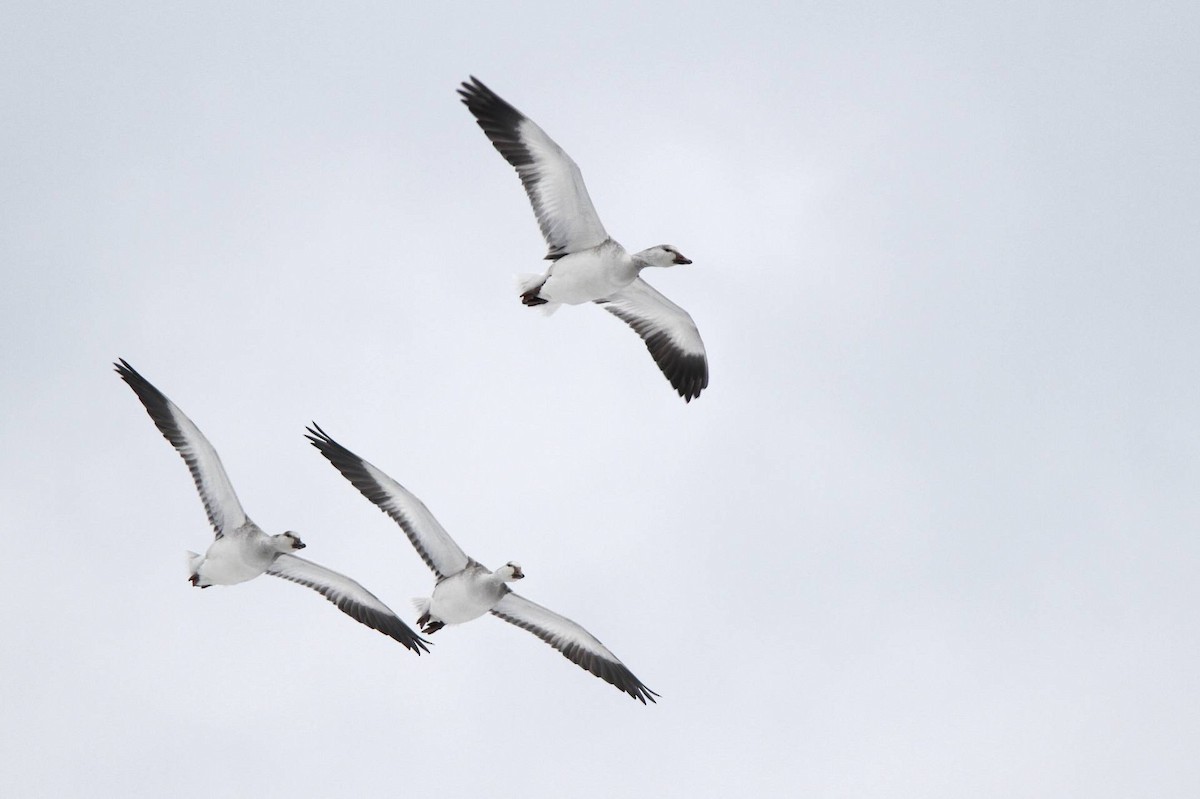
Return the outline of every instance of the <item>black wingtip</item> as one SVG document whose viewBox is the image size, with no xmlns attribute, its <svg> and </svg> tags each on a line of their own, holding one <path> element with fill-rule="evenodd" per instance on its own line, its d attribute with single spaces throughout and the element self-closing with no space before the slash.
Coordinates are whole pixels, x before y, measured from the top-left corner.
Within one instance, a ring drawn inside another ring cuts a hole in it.
<svg viewBox="0 0 1200 799">
<path fill-rule="evenodd" d="M 658 364 L 662 372 L 680 396 L 688 403 L 699 396 L 709 383 L 708 366 L 705 356 L 699 355 L 678 353 L 665 343 L 666 339 L 656 339 L 646 340 L 647 347 Z"/>
<path fill-rule="evenodd" d="M 402 645 L 419 656 L 424 652 L 430 652 L 428 646 L 432 643 L 421 637 L 398 617 L 394 616 L 382 616 L 365 612 L 354 612 L 346 606 L 335 600 L 334 604 L 345 613 L 366 626 L 384 634 Z"/>
<path fill-rule="evenodd" d="M 306 438 L 317 447 L 319 441 L 327 441 L 331 440 L 327 433 L 313 420 L 306 429 Z"/>
<path fill-rule="evenodd" d="M 470 75 L 467 81 L 463 81 L 457 90 L 462 103 L 469 105 L 472 100 L 483 95 L 494 94 L 487 86 L 477 79 L 474 75 Z"/>
<path fill-rule="evenodd" d="M 387 618 L 377 621 L 368 619 L 348 612 L 351 617 L 391 638 L 419 656 L 424 652 L 430 652 L 428 647 L 431 643 L 420 636 L 397 617 Z M 344 608 L 338 607 L 346 612 Z"/>
<path fill-rule="evenodd" d="M 123 359 L 118 359 L 114 364 L 114 370 L 119 376 L 135 393 L 146 408 L 160 430 L 170 441 L 170 437 L 162 427 L 165 421 L 161 416 L 166 412 L 163 407 L 170 402 L 163 392 L 151 383 Z"/>
<path fill-rule="evenodd" d="M 428 647 L 432 642 L 420 637 L 413 633 L 410 640 L 400 641 L 405 647 L 414 652 L 417 656 L 430 651 Z"/>
<path fill-rule="evenodd" d="M 113 364 L 114 370 L 120 377 L 128 382 L 131 378 L 144 380 L 136 370 L 123 358 L 119 358 Z"/>
<path fill-rule="evenodd" d="M 689 403 L 694 399 L 698 398 L 703 390 L 707 387 L 707 378 L 693 381 L 689 384 L 685 384 L 676 386 L 678 394 L 684 399 L 685 403 Z"/>
<path fill-rule="evenodd" d="M 603 679 L 639 701 L 644 705 L 648 703 L 657 703 L 656 697 L 661 696 L 647 687 L 623 666 L 619 666 L 611 676 L 597 675 Z"/>
</svg>

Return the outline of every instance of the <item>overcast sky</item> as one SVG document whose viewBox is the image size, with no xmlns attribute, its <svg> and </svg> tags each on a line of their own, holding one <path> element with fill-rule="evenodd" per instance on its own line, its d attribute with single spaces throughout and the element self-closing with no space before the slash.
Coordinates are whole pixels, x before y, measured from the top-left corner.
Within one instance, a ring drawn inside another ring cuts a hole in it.
<svg viewBox="0 0 1200 799">
<path fill-rule="evenodd" d="M 1193 3 L 772 4 L 522 4 L 309 4 L 17 3 L 0 6 L 0 427 L 1 633 L 0 783 L 6 796 L 495 796 L 1188 797 L 1199 795 L 1200 325 L 1200 8 Z M 212 536 L 185 467 L 110 365 L 122 356 L 179 405 L 214 443 L 250 516 L 269 532 L 299 531 L 312 559 L 355 577 L 409 620 L 434 581 L 398 528 L 357 493 L 302 437 L 310 420 L 412 489 L 470 554 L 489 566 L 522 562 L 521 593 L 586 625 L 662 698 L 646 708 L 573 665 L 531 635 L 490 617 L 439 632 L 422 658 L 340 614 L 313 592 L 273 578 L 199 592 L 186 583 L 183 551 L 206 549 Z M 632 250 L 670 242 L 695 262 L 646 278 L 694 316 L 710 353 L 711 387 L 688 406 L 676 397 L 633 332 L 596 307 L 564 308 L 550 319 L 519 304 L 511 277 L 541 268 L 545 246 L 519 183 L 454 94 L 472 73 L 536 121 L 578 161 L 607 230 Z"/>
</svg>

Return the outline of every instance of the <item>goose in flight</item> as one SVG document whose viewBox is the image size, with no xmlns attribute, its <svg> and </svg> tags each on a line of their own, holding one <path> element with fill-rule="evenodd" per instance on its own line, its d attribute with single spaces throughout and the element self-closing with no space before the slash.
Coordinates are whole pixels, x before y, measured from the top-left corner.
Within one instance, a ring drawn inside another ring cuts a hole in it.
<svg viewBox="0 0 1200 799">
<path fill-rule="evenodd" d="M 291 554 L 306 546 L 293 531 L 267 536 L 245 513 L 213 447 L 195 425 L 177 406 L 122 359 L 114 364 L 116 372 L 133 390 L 162 434 L 177 450 L 189 468 L 215 533 L 215 539 L 204 556 L 188 552 L 189 581 L 199 588 L 240 583 L 265 573 L 312 588 L 357 621 L 392 638 L 418 654 L 428 649 L 425 642 L 381 601 L 357 582 L 337 572 Z"/>
<path fill-rule="evenodd" d="M 431 598 L 414 600 L 421 614 L 418 622 L 425 634 L 432 634 L 447 624 L 465 623 L 488 612 L 539 637 L 576 664 L 644 703 L 658 695 L 637 679 L 615 655 L 580 625 L 513 592 L 506 584 L 525 577 L 520 564 L 511 561 L 493 572 L 465 554 L 420 500 L 385 473 L 336 442 L 314 423 L 308 430 L 310 441 L 346 479 L 401 527 L 427 566 L 434 572 L 437 581 Z"/>
<path fill-rule="evenodd" d="M 631 255 L 608 235 L 594 208 L 577 164 L 540 127 L 473 76 L 457 90 L 465 104 L 496 149 L 519 174 L 550 252 L 544 258 L 553 262 L 543 274 L 521 276 L 519 281 L 522 303 L 552 312 L 561 304 L 595 302 L 632 327 L 644 341 L 655 362 L 680 396 L 690 403 L 708 384 L 708 367 L 705 349 L 697 328 L 688 313 L 646 283 L 639 275 L 645 267 L 669 267 L 692 262 L 671 245 L 659 245 Z"/>
</svg>

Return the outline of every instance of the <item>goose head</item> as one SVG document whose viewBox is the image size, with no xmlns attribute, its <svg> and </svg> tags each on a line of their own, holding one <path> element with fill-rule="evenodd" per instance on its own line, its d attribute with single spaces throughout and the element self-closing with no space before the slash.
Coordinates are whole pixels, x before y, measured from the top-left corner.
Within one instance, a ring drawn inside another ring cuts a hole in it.
<svg viewBox="0 0 1200 799">
<path fill-rule="evenodd" d="M 692 264 L 691 260 L 687 258 L 673 246 L 664 244 L 647 249 L 637 253 L 637 258 L 649 266 L 666 267 L 683 264 Z"/>
<path fill-rule="evenodd" d="M 520 564 L 510 561 L 503 567 L 496 570 L 495 574 L 504 582 L 510 582 L 523 579 L 524 575 Z"/>
<path fill-rule="evenodd" d="M 275 549 L 279 552 L 289 552 L 302 549 L 306 547 L 297 534 L 289 531 L 271 537 Z"/>
</svg>

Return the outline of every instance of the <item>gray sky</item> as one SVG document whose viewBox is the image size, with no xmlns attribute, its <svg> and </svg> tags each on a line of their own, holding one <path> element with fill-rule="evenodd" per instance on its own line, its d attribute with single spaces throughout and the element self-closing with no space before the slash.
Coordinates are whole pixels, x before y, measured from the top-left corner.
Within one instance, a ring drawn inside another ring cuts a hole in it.
<svg viewBox="0 0 1200 799">
<path fill-rule="evenodd" d="M 1200 12 L 1194 4 L 780 4 L 773 10 L 687 4 L 428 8 L 423 5 L 61 4 L 14 2 L 0 7 L 0 242 L 4 287 L 0 295 L 0 529 L 5 530 L 0 781 L 9 796 L 458 796 L 483 789 L 500 796 L 1191 797 L 1200 793 L 1198 424 Z M 109 366 L 123 356 L 186 411 L 216 446 L 250 515 L 269 532 L 300 531 L 313 559 L 355 577 L 406 617 L 433 580 L 397 527 L 360 497 L 301 437 L 310 419 L 416 492 L 468 552 L 492 567 L 516 558 L 528 573 L 521 593 L 582 622 L 663 698 L 644 708 L 520 631 L 491 617 L 440 632 L 421 659 L 340 614 L 313 593 L 272 578 L 200 592 L 185 583 L 184 549 L 204 550 L 212 538 L 184 465 Z M 689 406 L 676 398 L 634 334 L 597 308 L 565 308 L 551 319 L 519 306 L 511 276 L 540 268 L 544 246 L 519 183 L 453 93 L 473 73 L 540 124 L 579 162 L 606 228 L 631 250 L 671 242 L 696 263 L 647 277 L 696 318 L 711 357 L 711 387 Z"/>
</svg>

